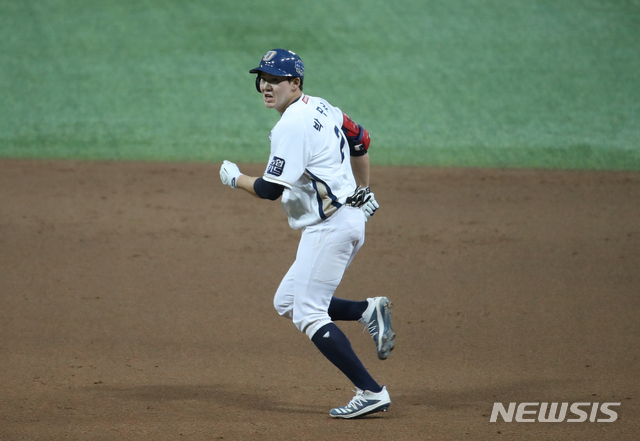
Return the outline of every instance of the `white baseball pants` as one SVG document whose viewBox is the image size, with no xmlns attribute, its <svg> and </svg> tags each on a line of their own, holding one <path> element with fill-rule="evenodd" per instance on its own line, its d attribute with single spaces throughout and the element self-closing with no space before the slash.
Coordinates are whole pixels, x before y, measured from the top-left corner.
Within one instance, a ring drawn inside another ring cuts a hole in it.
<svg viewBox="0 0 640 441">
<path fill-rule="evenodd" d="M 274 297 L 274 306 L 279 314 L 292 320 L 296 327 L 311 339 L 317 330 L 332 321 L 327 312 L 333 295 L 349 265 L 365 241 L 365 215 L 360 209 L 344 206 L 326 220 L 318 224 L 303 229 L 295 261 L 283 279 Z"/>
</svg>

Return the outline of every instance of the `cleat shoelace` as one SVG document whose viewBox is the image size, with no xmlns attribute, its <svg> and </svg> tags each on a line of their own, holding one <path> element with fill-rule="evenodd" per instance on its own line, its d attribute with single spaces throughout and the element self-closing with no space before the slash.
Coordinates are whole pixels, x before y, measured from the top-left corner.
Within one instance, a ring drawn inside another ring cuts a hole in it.
<svg viewBox="0 0 640 441">
<path fill-rule="evenodd" d="M 378 333 L 378 329 L 377 322 L 374 320 L 370 320 L 370 322 L 363 328 L 363 332 L 364 334 L 365 330 L 369 332 L 371 336 L 375 338 Z"/>
<path fill-rule="evenodd" d="M 363 396 L 363 391 L 353 391 L 357 393 L 356 394 L 352 400 L 344 407 L 347 408 L 351 408 L 355 411 L 356 410 L 358 410 L 358 406 L 361 406 L 363 401 L 366 401 Z"/>
</svg>

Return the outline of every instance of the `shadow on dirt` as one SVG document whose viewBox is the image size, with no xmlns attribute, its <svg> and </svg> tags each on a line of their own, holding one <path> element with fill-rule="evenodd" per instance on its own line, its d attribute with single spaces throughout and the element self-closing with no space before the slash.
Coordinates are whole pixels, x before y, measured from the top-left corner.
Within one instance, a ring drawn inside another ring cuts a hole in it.
<svg viewBox="0 0 640 441">
<path fill-rule="evenodd" d="M 412 393 L 395 396 L 397 402 L 403 401 L 410 406 L 426 406 L 445 409 L 453 409 L 478 406 L 485 407 L 496 402 L 585 402 L 598 401 L 598 395 L 593 392 L 587 382 L 568 379 L 540 379 L 498 384 L 492 383 L 480 388 L 475 388 L 460 390 L 443 390 L 431 389 L 416 391 Z"/>
<path fill-rule="evenodd" d="M 130 401 L 151 402 L 155 403 L 172 401 L 195 402 L 211 405 L 221 405 L 249 410 L 268 411 L 292 413 L 324 413 L 328 411 L 325 405 L 301 404 L 286 400 L 286 396 L 281 391 L 269 390 L 247 390 L 240 385 L 144 385 L 146 386 L 116 387 L 85 388 L 86 392 L 97 397 Z M 299 391 L 294 394 L 299 397 Z"/>
</svg>

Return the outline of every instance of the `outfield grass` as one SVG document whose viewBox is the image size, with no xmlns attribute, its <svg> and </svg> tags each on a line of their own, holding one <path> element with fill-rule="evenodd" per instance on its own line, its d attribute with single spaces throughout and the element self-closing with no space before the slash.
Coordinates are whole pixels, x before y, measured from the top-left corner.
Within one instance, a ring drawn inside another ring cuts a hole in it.
<svg viewBox="0 0 640 441">
<path fill-rule="evenodd" d="M 268 133 L 279 117 L 277 112 L 263 108 L 248 70 L 257 65 L 263 52 L 274 47 L 287 47 L 301 54 L 306 66 L 305 92 L 325 97 L 371 131 L 374 144 L 372 158 L 376 164 L 399 164 L 640 170 L 640 0 L 437 0 L 361 1 L 135 0 L 0 0 L 0 157 L 149 160 L 265 162 L 268 151 Z"/>
</svg>

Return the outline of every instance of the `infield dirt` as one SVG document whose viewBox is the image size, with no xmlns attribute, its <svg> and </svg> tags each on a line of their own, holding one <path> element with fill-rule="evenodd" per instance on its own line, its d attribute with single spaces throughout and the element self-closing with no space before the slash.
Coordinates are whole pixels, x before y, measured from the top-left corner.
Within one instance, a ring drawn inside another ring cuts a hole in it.
<svg viewBox="0 0 640 441">
<path fill-rule="evenodd" d="M 271 307 L 273 294 L 295 256 L 299 232 L 290 229 L 279 203 L 259 200 L 221 185 L 216 164 L 118 163 L 0 160 L 0 440 L 9 440 L 411 440 L 638 440 L 640 429 L 640 173 L 373 167 L 372 187 L 382 208 L 368 224 L 366 242 L 335 295 L 355 300 L 383 294 L 393 300 L 396 349 L 387 361 L 378 361 L 371 339 L 358 323 L 338 323 L 373 376 L 388 387 L 393 401 L 389 412 L 351 421 L 330 419 L 329 408 L 346 404 L 353 395 L 349 381 L 321 356 L 307 338 Z M 489 423 L 494 402 L 620 402 L 614 423 Z M 263 166 L 240 166 L 246 173 L 260 175 Z"/>
</svg>

